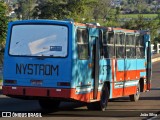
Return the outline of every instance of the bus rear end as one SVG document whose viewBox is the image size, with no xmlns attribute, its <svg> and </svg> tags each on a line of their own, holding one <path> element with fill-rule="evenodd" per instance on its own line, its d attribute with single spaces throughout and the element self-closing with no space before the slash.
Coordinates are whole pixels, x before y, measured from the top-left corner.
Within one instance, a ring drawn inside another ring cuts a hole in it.
<svg viewBox="0 0 160 120">
<path fill-rule="evenodd" d="M 46 108 L 58 107 L 61 99 L 66 99 L 70 98 L 71 90 L 71 60 L 71 56 L 70 52 L 71 45 L 69 41 L 71 39 L 71 35 L 69 31 L 73 28 L 71 22 L 66 21 L 66 22 L 59 21 L 35 20 L 31 20 L 29 21 L 21 21 L 13 22 L 9 24 L 8 33 L 6 44 L 5 54 L 4 61 L 4 71 L 3 90 L 3 94 L 9 96 L 13 97 L 26 99 L 31 98 L 39 100 L 41 107 Z"/>
</svg>

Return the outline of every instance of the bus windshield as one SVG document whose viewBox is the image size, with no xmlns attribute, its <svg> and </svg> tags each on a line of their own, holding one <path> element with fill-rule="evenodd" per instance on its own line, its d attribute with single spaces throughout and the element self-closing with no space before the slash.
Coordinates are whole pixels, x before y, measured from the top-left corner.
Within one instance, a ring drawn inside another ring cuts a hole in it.
<svg viewBox="0 0 160 120">
<path fill-rule="evenodd" d="M 43 56 L 50 57 L 48 56 L 55 57 L 66 57 L 67 55 L 68 36 L 68 29 L 66 26 L 54 25 L 15 25 L 14 27 L 13 25 L 12 31 L 10 45 L 9 53 L 10 55 L 27 56 Z"/>
</svg>

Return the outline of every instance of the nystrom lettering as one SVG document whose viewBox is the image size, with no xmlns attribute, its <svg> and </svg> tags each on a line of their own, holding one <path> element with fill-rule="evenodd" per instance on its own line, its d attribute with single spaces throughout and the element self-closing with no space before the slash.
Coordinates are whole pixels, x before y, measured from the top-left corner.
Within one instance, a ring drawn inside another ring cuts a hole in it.
<svg viewBox="0 0 160 120">
<path fill-rule="evenodd" d="M 36 75 L 49 75 L 47 76 L 53 75 L 57 75 L 58 77 L 59 72 L 58 74 L 59 70 L 59 66 L 58 65 L 54 66 L 49 64 L 16 64 L 16 74 L 21 74 Z"/>
</svg>

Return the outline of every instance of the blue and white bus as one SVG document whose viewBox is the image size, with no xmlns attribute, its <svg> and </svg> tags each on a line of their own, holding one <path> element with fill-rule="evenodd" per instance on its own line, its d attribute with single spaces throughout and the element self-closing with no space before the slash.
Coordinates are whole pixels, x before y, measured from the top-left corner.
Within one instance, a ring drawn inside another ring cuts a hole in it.
<svg viewBox="0 0 160 120">
<path fill-rule="evenodd" d="M 41 107 L 45 109 L 57 109 L 61 101 L 75 101 L 86 102 L 88 109 L 105 110 L 109 99 L 125 96 L 129 96 L 131 101 L 138 101 L 140 93 L 150 90 L 151 82 L 151 61 L 150 38 L 149 31 L 128 30 L 120 28 L 104 27 L 91 24 L 83 24 L 70 21 L 48 20 L 26 20 L 22 21 L 9 22 L 4 59 L 3 93 L 5 95 L 12 97 L 26 99 L 38 99 Z"/>
</svg>

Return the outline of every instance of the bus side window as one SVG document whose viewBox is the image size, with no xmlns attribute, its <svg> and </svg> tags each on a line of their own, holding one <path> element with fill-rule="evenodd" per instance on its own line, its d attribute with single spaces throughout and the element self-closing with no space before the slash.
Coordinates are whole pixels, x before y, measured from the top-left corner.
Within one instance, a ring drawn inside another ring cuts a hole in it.
<svg viewBox="0 0 160 120">
<path fill-rule="evenodd" d="M 78 52 L 78 58 L 82 60 L 84 60 L 89 58 L 89 43 L 88 45 L 89 41 L 88 43 L 89 39 L 88 31 L 89 30 L 85 29 L 78 28 L 77 31 L 77 38 Z"/>
<path fill-rule="evenodd" d="M 144 43 L 144 39 L 142 35 L 137 35 L 136 38 L 136 57 L 139 58 L 144 58 L 145 56 Z"/>
<path fill-rule="evenodd" d="M 106 33 L 108 32 L 104 32 L 103 38 L 103 42 L 104 56 L 106 58 L 112 58 L 114 55 L 114 34 L 115 33 L 111 32 Z"/>
<path fill-rule="evenodd" d="M 128 35 L 130 34 L 126 35 L 126 57 L 129 58 L 135 58 L 135 54 L 136 56 L 135 51 L 135 35 Z"/>
<path fill-rule="evenodd" d="M 116 58 L 124 58 L 125 54 L 125 49 L 124 38 L 124 34 L 122 33 L 116 33 L 115 35 L 116 45 L 115 43 L 116 51 Z"/>
</svg>

